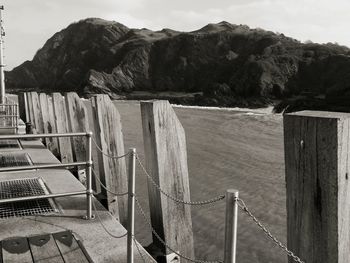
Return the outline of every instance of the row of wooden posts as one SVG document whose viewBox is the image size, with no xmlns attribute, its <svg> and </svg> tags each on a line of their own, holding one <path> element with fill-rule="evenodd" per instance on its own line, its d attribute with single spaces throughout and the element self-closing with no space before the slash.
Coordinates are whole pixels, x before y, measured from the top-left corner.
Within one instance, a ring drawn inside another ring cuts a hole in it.
<svg viewBox="0 0 350 263">
<path fill-rule="evenodd" d="M 286 168 L 288 248 L 307 263 L 350 263 L 349 247 L 350 243 L 350 176 L 350 115 L 342 113 L 329 113 L 308 111 L 284 115 L 285 164 Z M 120 115 L 114 104 L 107 95 L 96 95 L 88 101 L 83 101 L 74 93 L 66 93 L 63 97 L 60 93 L 47 94 L 32 92 L 19 95 L 20 116 L 23 120 L 32 122 L 37 133 L 72 132 L 84 132 L 92 130 L 96 141 L 100 148 L 111 155 L 121 155 L 125 153 Z M 190 197 L 185 132 L 170 104 L 166 101 L 153 101 L 151 102 L 141 102 L 141 109 L 146 170 L 152 175 L 155 182 L 166 192 L 182 200 L 189 201 Z M 194 258 L 194 252 L 191 213 L 189 206 L 176 204 L 158 191 L 152 184 L 148 184 L 150 211 L 152 226 L 168 245 L 187 257 Z M 103 155 L 94 148 L 94 168 L 103 183 L 114 192 L 127 192 L 127 182 L 125 158 L 114 160 Z M 74 140 L 59 139 L 46 141 L 47 147 L 63 162 L 84 160 L 85 155 L 84 143 Z M 108 208 L 126 227 L 127 200 L 106 193 L 108 201 Z M 153 235 L 153 242 L 165 254 L 172 253 Z M 87 107 L 91 103 L 92 115 L 90 119 Z M 237 206 L 231 212 L 236 214 Z M 294 260 L 289 258 L 290 263 Z"/>
<path fill-rule="evenodd" d="M 93 131 L 93 138 L 102 151 L 114 156 L 120 156 L 125 153 L 120 114 L 114 104 L 107 95 L 96 95 L 89 100 L 83 100 L 75 93 L 65 93 L 63 97 L 60 93 L 44 94 L 46 93 L 27 92 L 19 95 L 20 116 L 24 121 L 32 123 L 37 133 L 56 133 Z M 164 191 L 181 200 L 190 201 L 190 196 L 185 131 L 168 101 L 141 102 L 141 109 L 145 158 L 144 162 L 147 170 L 154 180 Z M 191 212 L 190 206 L 176 204 L 167 198 L 156 189 L 153 184 L 148 184 L 148 191 L 151 221 L 152 226 L 163 240 L 171 247 L 186 257 L 194 258 L 194 251 Z M 93 157 L 94 169 L 100 179 L 108 188 L 114 192 L 122 193 L 127 192 L 127 179 L 125 158 L 115 159 L 107 157 L 93 146 Z M 56 140 L 51 138 L 44 143 L 62 162 L 80 161 L 85 160 L 85 144 L 78 139 L 60 138 Z M 96 181 L 95 188 L 107 197 L 108 210 L 118 218 L 123 225 L 127 227 L 127 197 L 118 197 L 103 191 Z M 153 243 L 163 254 L 168 255 L 173 253 L 160 242 L 157 237 L 153 235 Z M 91 104 L 91 113 L 88 111 Z"/>
</svg>

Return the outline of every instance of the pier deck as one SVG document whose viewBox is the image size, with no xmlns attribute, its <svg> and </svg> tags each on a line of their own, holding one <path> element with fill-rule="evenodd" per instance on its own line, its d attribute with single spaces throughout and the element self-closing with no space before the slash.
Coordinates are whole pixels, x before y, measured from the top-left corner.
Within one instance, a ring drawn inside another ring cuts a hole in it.
<svg viewBox="0 0 350 263">
<path fill-rule="evenodd" d="M 125 228 L 98 202 L 94 199 L 97 211 L 96 219 L 90 220 L 86 220 L 82 218 L 86 215 L 86 196 L 75 196 L 55 198 L 55 202 L 59 212 L 54 214 L 19 217 L 13 217 L 5 219 L 0 219 L 0 240 L 2 240 L 2 254 L 7 253 L 3 240 L 15 238 L 23 238 L 27 239 L 39 235 L 50 235 L 64 231 L 71 231 L 76 239 L 81 243 L 81 247 L 85 248 L 86 252 L 93 262 L 109 263 L 107 262 L 119 263 L 126 262 L 127 255 L 126 236 L 119 238 L 114 238 L 105 231 L 100 221 L 101 220 L 106 228 L 116 236 L 120 236 L 126 233 Z M 8 180 L 28 178 L 41 178 L 51 193 L 58 193 L 67 192 L 82 191 L 86 188 L 67 170 L 57 169 L 45 169 L 38 170 L 11 172 L 0 172 L 0 182 Z M 29 141 L 21 140 L 22 150 L 15 150 L 13 151 L 27 153 L 33 163 L 37 165 L 44 164 L 54 164 L 59 162 L 48 149 L 47 150 L 40 140 L 31 140 Z M 155 262 L 143 248 L 139 246 L 144 257 L 149 262 Z M 135 262 L 143 262 L 136 247 L 134 248 L 135 257 Z M 76 257 L 67 262 L 85 262 Z M 1 153 L 6 149 L 0 149 Z M 45 260 L 39 262 L 50 262 Z"/>
</svg>

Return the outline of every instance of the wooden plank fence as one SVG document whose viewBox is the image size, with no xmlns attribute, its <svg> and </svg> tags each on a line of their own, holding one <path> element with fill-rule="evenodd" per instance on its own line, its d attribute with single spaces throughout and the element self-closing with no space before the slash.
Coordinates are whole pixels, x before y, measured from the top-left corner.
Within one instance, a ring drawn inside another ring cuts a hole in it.
<svg viewBox="0 0 350 263">
<path fill-rule="evenodd" d="M 31 122 L 37 132 L 46 133 L 86 132 L 91 130 L 95 130 L 95 140 L 104 153 L 114 156 L 122 155 L 125 153 L 120 115 L 113 103 L 107 95 L 98 95 L 90 100 L 94 116 L 88 116 L 88 112 L 84 103 L 76 93 L 71 92 L 67 93 L 63 96 L 59 93 L 53 93 L 49 95 L 42 93 L 31 92 L 20 94 L 20 103 L 21 115 Z M 108 193 L 99 186 L 98 179 L 114 192 L 127 192 L 127 179 L 125 158 L 117 159 L 110 158 L 98 151 L 93 147 L 96 160 L 94 160 L 97 179 L 94 189 L 98 192 L 102 192 L 102 199 L 105 195 L 109 211 L 117 217 L 123 225 L 126 226 L 127 206 L 127 197 L 118 197 Z M 64 163 L 75 161 L 85 161 L 86 157 L 86 144 L 83 137 L 71 138 L 50 138 L 45 141 L 46 146 Z M 80 181 L 84 182 L 84 171 L 82 170 L 78 173 Z M 89 118 L 93 120 L 91 129 L 89 123 Z M 34 113 L 40 110 L 40 114 Z"/>
<path fill-rule="evenodd" d="M 94 131 L 94 140 L 100 150 L 96 150 L 94 154 L 94 166 L 97 177 L 111 192 L 127 193 L 128 187 L 125 158 L 111 158 L 111 156 L 121 156 L 125 154 L 121 120 L 118 110 L 107 95 L 96 95 L 90 99 L 92 111 L 92 116 L 88 116 L 88 112 L 84 102 L 80 99 L 76 93 L 66 93 L 64 97 L 60 93 L 44 94 L 31 93 L 20 94 L 21 116 L 26 117 L 28 121 L 32 122 L 36 129 L 45 133 L 58 133 Z M 142 119 L 146 169 L 163 191 L 168 193 L 178 199 L 186 202 L 190 200 L 190 196 L 185 132 L 170 104 L 166 101 L 141 102 L 141 111 Z M 186 257 L 194 258 L 193 232 L 190 206 L 177 203 L 160 194 L 159 190 L 155 188 L 153 184 L 149 182 L 148 186 L 151 217 L 152 226 L 168 245 Z M 58 140 L 46 141 L 47 147 L 58 155 L 62 162 L 80 161 L 85 160 L 86 155 L 85 143 L 78 139 L 61 138 Z M 123 226 L 127 227 L 127 196 L 119 197 L 101 189 L 102 195 L 106 197 L 108 210 L 119 220 Z M 153 236 L 154 243 L 168 259 L 172 252 Z M 41 114 L 34 116 L 34 111 L 41 110 Z M 88 119 L 93 120 L 90 125 Z"/>
</svg>

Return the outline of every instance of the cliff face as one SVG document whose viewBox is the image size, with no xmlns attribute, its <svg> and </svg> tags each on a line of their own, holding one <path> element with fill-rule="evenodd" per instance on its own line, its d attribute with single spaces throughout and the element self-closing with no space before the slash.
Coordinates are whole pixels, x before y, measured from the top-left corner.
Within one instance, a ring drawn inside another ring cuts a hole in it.
<svg viewBox="0 0 350 263">
<path fill-rule="evenodd" d="M 32 61 L 27 61 L 6 74 L 7 85 L 11 90 L 75 91 L 81 94 L 101 93 L 116 94 L 126 94 L 134 90 L 160 91 L 203 92 L 208 104 L 214 103 L 229 106 L 237 103 L 237 98 L 260 98 L 267 99 L 287 97 L 307 92 L 330 95 L 350 95 L 350 52 L 348 48 L 336 45 L 303 44 L 284 35 L 240 25 L 234 25 L 224 22 L 217 24 L 210 24 L 196 31 L 184 33 L 166 29 L 157 32 L 146 29 L 130 29 L 118 23 L 96 19 L 87 19 L 71 25 L 54 35 L 37 53 Z"/>
</svg>

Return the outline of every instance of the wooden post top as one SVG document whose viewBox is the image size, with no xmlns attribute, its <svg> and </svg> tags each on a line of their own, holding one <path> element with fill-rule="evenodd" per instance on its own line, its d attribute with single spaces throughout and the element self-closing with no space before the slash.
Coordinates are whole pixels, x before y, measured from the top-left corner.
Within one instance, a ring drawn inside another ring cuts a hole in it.
<svg viewBox="0 0 350 263">
<path fill-rule="evenodd" d="M 338 112 L 320 111 L 314 111 L 304 110 L 306 111 L 301 111 L 285 114 L 285 116 L 292 116 L 309 117 L 318 118 L 337 119 L 346 119 L 350 118 L 350 113 Z"/>
</svg>

